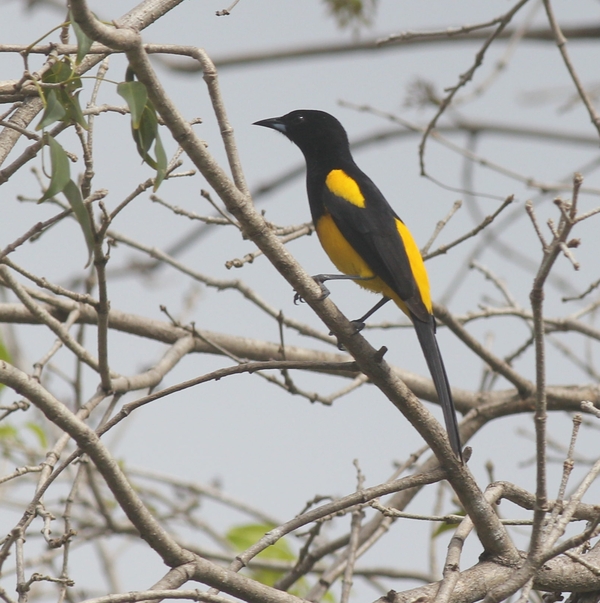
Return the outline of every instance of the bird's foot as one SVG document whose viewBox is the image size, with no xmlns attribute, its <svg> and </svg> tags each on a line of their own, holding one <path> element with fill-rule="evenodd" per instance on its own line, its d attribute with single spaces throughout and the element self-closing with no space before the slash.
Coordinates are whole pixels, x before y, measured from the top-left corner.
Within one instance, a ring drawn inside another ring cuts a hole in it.
<svg viewBox="0 0 600 603">
<path fill-rule="evenodd" d="M 321 295 L 319 299 L 321 301 L 327 298 L 330 294 L 330 290 L 325 286 L 324 282 L 329 279 L 329 275 L 320 274 L 312 276 L 313 280 L 320 286 L 321 291 Z M 295 292 L 294 297 L 294 304 L 296 305 L 299 303 L 304 303 L 305 301 L 301 295 L 297 292 Z"/>
<path fill-rule="evenodd" d="M 365 328 L 366 324 L 365 322 L 360 319 L 358 319 L 350 321 L 353 326 L 354 326 L 356 330 L 357 331 L 354 332 L 359 333 Z"/>
<path fill-rule="evenodd" d="M 366 326 L 365 323 L 360 320 L 353 320 L 349 322 L 355 328 L 354 335 L 355 335 L 361 332 L 364 328 Z M 340 351 L 347 351 L 344 345 L 338 340 L 337 346 Z M 329 335 L 333 336 L 333 332 L 330 332 Z"/>
</svg>

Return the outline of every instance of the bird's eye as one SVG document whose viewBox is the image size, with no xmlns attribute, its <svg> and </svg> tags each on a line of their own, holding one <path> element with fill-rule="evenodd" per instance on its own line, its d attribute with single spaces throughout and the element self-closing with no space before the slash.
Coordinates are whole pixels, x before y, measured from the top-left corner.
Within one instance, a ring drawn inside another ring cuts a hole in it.
<svg viewBox="0 0 600 603">
<path fill-rule="evenodd" d="M 295 123 L 299 124 L 304 122 L 305 118 L 305 117 L 301 115 L 297 115 L 295 119 Z"/>
</svg>

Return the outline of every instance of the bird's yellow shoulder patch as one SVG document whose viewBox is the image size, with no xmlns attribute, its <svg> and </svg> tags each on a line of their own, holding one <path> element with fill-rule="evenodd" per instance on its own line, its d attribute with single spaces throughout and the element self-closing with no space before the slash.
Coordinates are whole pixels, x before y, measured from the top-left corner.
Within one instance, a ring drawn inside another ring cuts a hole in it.
<svg viewBox="0 0 600 603">
<path fill-rule="evenodd" d="M 361 208 L 365 208 L 365 199 L 356 181 L 341 169 L 335 169 L 330 171 L 325 180 L 327 188 L 335 195 Z"/>
</svg>

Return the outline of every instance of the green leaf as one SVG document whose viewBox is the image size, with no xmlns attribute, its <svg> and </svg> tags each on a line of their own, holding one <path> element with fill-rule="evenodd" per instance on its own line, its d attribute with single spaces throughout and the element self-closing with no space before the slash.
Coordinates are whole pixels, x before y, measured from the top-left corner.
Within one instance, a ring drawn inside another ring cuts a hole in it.
<svg viewBox="0 0 600 603">
<path fill-rule="evenodd" d="M 13 426 L 9 424 L 0 425 L 0 440 L 18 440 L 18 430 Z"/>
<path fill-rule="evenodd" d="M 53 64 L 47 72 L 42 76 L 42 82 L 50 84 L 61 84 L 59 88 L 41 89 L 45 106 L 45 112 L 36 129 L 41 129 L 58 120 L 68 123 L 75 122 L 88 130 L 88 126 L 79 103 L 79 90 L 82 86 L 81 78 L 74 72 L 70 58 L 67 57 Z"/>
<path fill-rule="evenodd" d="M 64 57 L 63 59 L 54 63 L 42 77 L 42 82 L 52 84 L 63 84 L 59 89 L 71 94 L 82 87 L 81 79 L 74 71 L 71 59 L 68 57 Z"/>
<path fill-rule="evenodd" d="M 79 97 L 80 91 L 78 91 L 72 95 L 67 97 L 65 106 L 67 114 L 69 121 L 75 122 L 82 126 L 86 130 L 88 129 L 88 125 L 83 114 L 79 101 Z"/>
<path fill-rule="evenodd" d="M 153 189 L 155 193 L 166 176 L 168 166 L 167 157 L 159 135 L 157 130 L 154 150 L 155 150 L 156 159 L 157 167 L 156 166 L 157 173 Z"/>
<path fill-rule="evenodd" d="M 69 158 L 61 145 L 50 135 L 46 135 L 46 141 L 50 149 L 51 171 L 51 177 L 50 184 L 44 195 L 37 201 L 40 203 L 63 191 L 65 187 L 70 180 L 70 171 Z"/>
<path fill-rule="evenodd" d="M 70 19 L 77 41 L 78 48 L 76 60 L 76 64 L 80 64 L 89 51 L 92 44 L 93 40 L 88 37 L 83 31 L 73 18 L 71 11 L 70 13 Z"/>
<path fill-rule="evenodd" d="M 132 124 L 132 128 L 135 130 L 139 129 L 143 114 L 148 101 L 147 91 L 145 85 L 137 81 L 120 82 L 117 86 L 117 92 L 127 103 L 131 114 Z"/>
<path fill-rule="evenodd" d="M 226 539 L 236 551 L 244 551 L 254 544 L 264 536 L 264 534 L 275 527 L 269 524 L 247 524 L 234 527 L 227 532 Z M 288 544 L 284 539 L 280 539 L 275 544 L 270 546 L 257 555 L 258 558 L 285 561 L 295 561 L 295 556 Z M 283 572 L 274 570 L 252 570 L 252 577 L 259 582 L 272 587 L 281 576 Z"/>
<path fill-rule="evenodd" d="M 33 433 L 37 438 L 39 444 L 41 448 L 47 448 L 48 443 L 46 435 L 42 428 L 38 425 L 32 422 L 26 422 L 25 427 Z"/>
<path fill-rule="evenodd" d="M 126 74 L 126 81 L 118 84 L 117 91 L 126 101 L 130 110 L 132 135 L 136 144 L 138 152 L 144 162 L 157 171 L 155 179 L 154 190 L 155 192 L 166 177 L 168 164 L 166 154 L 159 134 L 157 113 L 152 103 L 149 99 L 145 85 L 140 82 L 134 80 L 135 75 L 129 67 Z M 154 144 L 154 158 L 150 154 L 150 150 Z"/>
<path fill-rule="evenodd" d="M 84 205 L 82 195 L 79 187 L 71 180 L 69 180 L 62 191 L 69 203 L 82 229 L 89 253 L 88 264 L 92 256 L 95 241 L 93 225 L 91 219 L 90 213 Z"/>
<path fill-rule="evenodd" d="M 12 363 L 12 358 L 2 339 L 0 337 L 0 360 L 6 361 L 7 362 Z"/>
<path fill-rule="evenodd" d="M 68 90 L 72 91 L 81 87 L 81 78 L 75 74 L 72 66 L 72 62 L 69 57 L 65 57 L 59 61 L 54 62 L 41 78 L 44 83 L 59 84 L 65 84 Z"/>
<path fill-rule="evenodd" d="M 153 168 L 157 169 L 156 163 L 153 158 L 149 156 L 148 152 L 155 140 L 158 132 L 158 123 L 155 111 L 147 104 L 142 114 L 139 126 L 140 127 L 132 131 L 138 147 L 138 151 L 144 160 Z"/>
<path fill-rule="evenodd" d="M 266 533 L 276 526 L 268 524 L 246 524 L 231 528 L 225 536 L 227 541 L 238 551 L 243 551 L 250 547 L 263 537 Z M 285 539 L 279 539 L 275 544 L 270 546 L 257 556 L 266 559 L 274 559 L 290 561 L 295 559 L 295 556 L 287 543 Z"/>
<path fill-rule="evenodd" d="M 340 28 L 345 28 L 350 26 L 356 29 L 362 26 L 370 26 L 376 14 L 377 8 L 378 0 L 324 0 L 325 5 L 337 21 Z"/>
<path fill-rule="evenodd" d="M 60 103 L 56 89 L 50 89 L 47 94 L 45 100 L 46 100 L 45 109 L 40 122 L 36 127 L 38 131 L 50 125 L 55 122 L 63 119 L 67 113 L 61 102 Z"/>
<path fill-rule="evenodd" d="M 276 526 L 269 524 L 246 524 L 234 527 L 228 531 L 225 537 L 235 550 L 240 552 L 246 550 L 262 538 L 266 533 Z M 262 551 L 257 557 L 267 559 L 291 562 L 296 562 L 296 557 L 286 539 L 279 539 L 275 544 Z M 252 570 L 249 575 L 255 580 L 265 585 L 272 586 L 284 575 L 285 571 L 269 570 Z M 303 599 L 309 592 L 309 584 L 305 578 L 300 578 L 289 592 Z M 334 603 L 335 599 L 329 592 L 324 598 L 325 603 Z"/>
<path fill-rule="evenodd" d="M 331 591 L 328 591 L 323 598 L 324 603 L 335 603 L 336 600 L 335 597 Z M 292 592 L 292 590 L 290 590 L 290 594 L 294 594 L 302 598 L 306 598 L 306 596 L 308 593 L 308 587 L 304 587 L 302 592 Z"/>
<path fill-rule="evenodd" d="M 442 534 L 446 532 L 455 530 L 458 524 L 454 523 L 441 523 L 438 527 L 432 534 L 432 538 L 436 538 Z M 456 515 L 464 517 L 466 514 L 464 510 L 460 509 L 451 513 L 452 515 Z"/>
<path fill-rule="evenodd" d="M 226 533 L 225 538 L 230 545 L 237 551 L 240 552 L 244 551 L 261 539 L 269 530 L 273 529 L 274 525 L 270 524 L 243 524 L 245 525 L 236 526 L 232 528 Z"/>
</svg>

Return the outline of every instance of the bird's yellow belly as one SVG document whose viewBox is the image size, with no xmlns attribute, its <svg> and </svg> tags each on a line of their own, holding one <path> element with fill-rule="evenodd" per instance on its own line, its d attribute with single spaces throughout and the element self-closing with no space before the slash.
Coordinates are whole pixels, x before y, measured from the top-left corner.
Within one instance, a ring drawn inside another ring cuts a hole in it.
<svg viewBox="0 0 600 603">
<path fill-rule="evenodd" d="M 373 272 L 367 264 L 345 239 L 337 227 L 329 214 L 326 214 L 319 219 L 316 229 L 321 245 L 329 257 L 338 269 L 345 274 L 368 278 L 374 276 Z"/>
<path fill-rule="evenodd" d="M 405 305 L 395 292 L 383 281 L 377 277 L 368 265 L 346 240 L 337 227 L 329 214 L 325 214 L 319 220 L 316 226 L 316 231 L 323 248 L 337 269 L 345 274 L 359 277 L 363 280 L 356 280 L 357 284 L 366 289 L 390 297 L 405 312 L 407 311 Z"/>
</svg>

